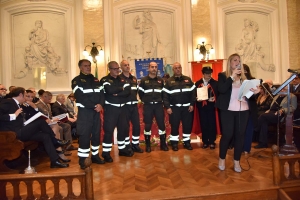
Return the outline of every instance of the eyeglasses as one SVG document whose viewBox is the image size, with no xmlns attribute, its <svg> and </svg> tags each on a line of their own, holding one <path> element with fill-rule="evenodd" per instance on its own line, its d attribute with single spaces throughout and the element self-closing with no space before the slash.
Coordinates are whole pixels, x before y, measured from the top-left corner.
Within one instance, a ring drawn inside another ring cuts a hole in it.
<svg viewBox="0 0 300 200">
<path fill-rule="evenodd" d="M 119 70 L 121 68 L 110 68 L 108 69 L 115 70 Z"/>
<path fill-rule="evenodd" d="M 0 88 L 0 90 L 4 90 L 6 91 L 8 90 L 4 88 Z"/>
</svg>

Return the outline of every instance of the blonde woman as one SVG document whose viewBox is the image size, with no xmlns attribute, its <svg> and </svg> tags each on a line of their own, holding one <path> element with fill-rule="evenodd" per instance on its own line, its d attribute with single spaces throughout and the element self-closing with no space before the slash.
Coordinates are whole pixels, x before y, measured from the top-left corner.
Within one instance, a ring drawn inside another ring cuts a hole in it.
<svg viewBox="0 0 300 200">
<path fill-rule="evenodd" d="M 246 80 L 243 67 L 240 56 L 237 54 L 233 54 L 229 56 L 226 71 L 218 74 L 218 86 L 219 98 L 217 99 L 216 106 L 220 111 L 220 115 L 222 131 L 222 136 L 220 141 L 219 164 L 219 170 L 225 170 L 225 160 L 227 152 L 228 147 L 231 140 L 234 136 L 234 170 L 237 172 L 241 172 L 241 168 L 239 163 L 241 155 L 243 148 L 244 137 L 248 120 L 249 114 L 249 108 L 248 103 L 246 98 L 241 101 L 238 100 L 238 93 L 243 81 Z M 251 89 L 252 92 L 257 93 L 259 89 Z"/>
</svg>

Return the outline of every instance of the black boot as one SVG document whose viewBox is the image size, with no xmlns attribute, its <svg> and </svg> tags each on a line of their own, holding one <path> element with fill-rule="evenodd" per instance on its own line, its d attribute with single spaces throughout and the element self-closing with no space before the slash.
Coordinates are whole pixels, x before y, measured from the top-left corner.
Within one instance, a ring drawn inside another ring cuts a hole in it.
<svg viewBox="0 0 300 200">
<path fill-rule="evenodd" d="M 131 145 L 133 152 L 142 153 L 143 153 L 143 151 L 139 146 L 139 144 L 133 144 Z"/>
<path fill-rule="evenodd" d="M 186 141 L 184 143 L 184 148 L 188 150 L 193 150 L 193 149 L 190 143 L 190 140 Z"/>
<path fill-rule="evenodd" d="M 125 148 L 123 149 L 119 149 L 119 156 L 132 157 L 133 156 L 133 152 L 128 150 L 129 149 Z"/>
<path fill-rule="evenodd" d="M 178 151 L 178 142 L 176 141 L 171 141 L 172 149 L 174 151 Z"/>
<path fill-rule="evenodd" d="M 145 151 L 149 153 L 150 151 L 151 153 L 151 147 L 150 140 L 151 136 L 149 135 L 145 135 L 146 149 Z"/>
<path fill-rule="evenodd" d="M 169 150 L 166 143 L 166 134 L 162 134 L 164 135 L 160 135 L 160 149 L 164 151 L 168 151 Z"/>
<path fill-rule="evenodd" d="M 85 169 L 86 168 L 85 163 L 84 163 L 86 158 L 84 157 L 79 157 L 79 164 L 81 169 Z"/>
<path fill-rule="evenodd" d="M 134 150 L 133 152 L 132 146 L 133 145 L 130 144 L 126 145 L 125 149 L 126 148 L 130 153 L 130 154 L 134 155 Z"/>
<path fill-rule="evenodd" d="M 102 153 L 102 156 L 105 162 L 109 163 L 113 162 L 113 160 L 111 156 L 110 157 L 110 152 L 106 152 Z"/>
<path fill-rule="evenodd" d="M 92 155 L 91 158 L 92 163 L 101 164 L 105 164 L 105 161 L 100 158 L 99 155 L 99 154 L 95 155 Z"/>
</svg>

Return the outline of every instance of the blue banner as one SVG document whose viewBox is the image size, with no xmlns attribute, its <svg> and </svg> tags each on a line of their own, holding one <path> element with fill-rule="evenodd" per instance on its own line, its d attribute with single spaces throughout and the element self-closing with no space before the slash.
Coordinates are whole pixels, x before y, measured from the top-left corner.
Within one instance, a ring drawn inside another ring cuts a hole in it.
<svg viewBox="0 0 300 200">
<path fill-rule="evenodd" d="M 158 70 L 157 75 L 158 76 L 162 77 L 164 74 L 163 67 L 164 69 L 163 63 L 163 59 L 158 58 L 156 59 L 147 59 L 135 60 L 136 74 L 137 79 L 142 79 L 140 78 L 144 77 L 148 75 L 148 67 L 150 62 L 156 62 L 158 66 Z"/>
</svg>

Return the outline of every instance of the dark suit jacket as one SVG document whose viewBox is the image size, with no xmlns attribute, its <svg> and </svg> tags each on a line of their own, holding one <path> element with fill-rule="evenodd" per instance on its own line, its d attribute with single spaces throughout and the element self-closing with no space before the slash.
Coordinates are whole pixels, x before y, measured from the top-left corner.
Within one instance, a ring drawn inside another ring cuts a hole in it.
<svg viewBox="0 0 300 200">
<path fill-rule="evenodd" d="M 14 114 L 19 108 L 19 107 L 15 101 L 13 100 L 15 99 L 4 99 L 6 100 L 2 100 L 0 106 L 0 130 L 3 131 L 12 131 L 16 132 L 20 130 L 23 126 L 23 117 L 22 113 L 18 115 L 18 117 L 14 120 L 10 121 L 10 117 L 9 114 Z"/>
<path fill-rule="evenodd" d="M 233 81 L 231 78 L 231 77 L 226 78 L 226 76 L 225 72 L 220 72 L 218 75 L 218 89 L 219 95 L 217 99 L 216 106 L 218 108 L 222 110 L 228 110 L 232 89 L 232 85 Z"/>
<path fill-rule="evenodd" d="M 34 109 L 34 108 L 27 104 L 26 106 L 26 104 L 22 104 L 21 107 L 23 110 L 24 116 L 25 114 L 25 119 L 27 120 L 33 116 L 37 113 L 39 112 Z"/>
<path fill-rule="evenodd" d="M 68 113 L 70 118 L 73 118 L 73 116 L 68 110 L 64 104 L 60 105 L 57 101 L 51 106 L 52 114 L 54 116 L 56 116 L 61 114 Z"/>
</svg>

